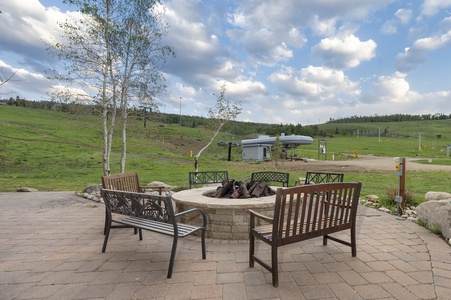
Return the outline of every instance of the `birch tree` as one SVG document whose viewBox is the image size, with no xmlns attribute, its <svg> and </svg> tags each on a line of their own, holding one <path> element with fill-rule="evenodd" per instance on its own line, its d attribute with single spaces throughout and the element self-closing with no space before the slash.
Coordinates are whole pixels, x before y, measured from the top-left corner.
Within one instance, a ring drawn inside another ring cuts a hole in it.
<svg viewBox="0 0 451 300">
<path fill-rule="evenodd" d="M 20 81 L 21 79 L 17 77 L 16 76 L 16 72 L 17 74 L 18 70 L 14 71 L 6 71 L 6 68 L 2 67 L 0 67 L 0 87 L 1 87 L 5 84 L 11 81 Z"/>
<path fill-rule="evenodd" d="M 215 128 L 214 133 L 207 145 L 202 148 L 195 156 L 194 161 L 195 172 L 198 172 L 199 158 L 204 150 L 208 148 L 217 136 L 225 124 L 231 120 L 234 120 L 240 114 L 242 109 L 240 101 L 233 102 L 225 97 L 226 89 L 224 85 L 221 88 L 220 94 L 217 97 L 215 106 L 209 109 L 208 116 L 213 125 L 213 128 Z"/>
<path fill-rule="evenodd" d="M 73 4 L 80 8 L 81 17 L 69 19 L 60 24 L 64 32 L 61 42 L 57 42 L 49 51 L 58 57 L 62 63 L 64 72 L 59 72 L 56 68 L 54 78 L 67 83 L 53 95 L 66 101 L 80 101 L 94 105 L 100 108 L 99 112 L 102 117 L 103 147 L 102 161 L 104 175 L 110 174 L 110 155 L 112 147 L 113 135 L 119 113 L 122 129 L 120 172 L 125 172 L 126 152 L 127 148 L 126 139 L 128 111 L 131 101 L 142 104 L 147 101 L 146 106 L 155 106 L 154 96 L 165 89 L 164 80 L 161 71 L 166 56 L 175 54 L 170 46 L 161 46 L 161 39 L 167 32 L 168 27 L 163 23 L 161 18 L 164 12 L 159 5 L 159 0 L 133 0 L 129 1 L 113 0 L 66 0 L 65 3 Z"/>
</svg>

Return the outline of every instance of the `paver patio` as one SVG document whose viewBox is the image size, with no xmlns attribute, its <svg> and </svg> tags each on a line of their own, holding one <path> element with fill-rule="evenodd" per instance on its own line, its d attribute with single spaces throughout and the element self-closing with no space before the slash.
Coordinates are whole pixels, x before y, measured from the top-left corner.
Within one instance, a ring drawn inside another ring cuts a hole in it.
<svg viewBox="0 0 451 300">
<path fill-rule="evenodd" d="M 451 299 L 451 247 L 444 241 L 424 228 L 412 222 L 399 220 L 394 216 L 361 206 L 358 213 L 357 240 L 357 257 L 353 258 L 348 247 L 332 242 L 323 247 L 321 238 L 279 248 L 280 284 L 277 289 L 272 286 L 270 273 L 258 265 L 253 268 L 248 267 L 248 241 L 229 241 L 209 239 L 207 246 L 207 260 L 202 260 L 199 254 L 200 243 L 194 238 L 180 240 L 172 278 L 167 280 L 166 275 L 172 241 L 170 237 L 145 232 L 143 241 L 139 241 L 131 229 L 112 229 L 106 254 L 101 252 L 103 240 L 104 205 L 77 196 L 72 192 L 37 192 L 33 193 L 0 193 L 0 299 L 225 299 Z M 262 243 L 256 250 L 269 253 Z"/>
</svg>

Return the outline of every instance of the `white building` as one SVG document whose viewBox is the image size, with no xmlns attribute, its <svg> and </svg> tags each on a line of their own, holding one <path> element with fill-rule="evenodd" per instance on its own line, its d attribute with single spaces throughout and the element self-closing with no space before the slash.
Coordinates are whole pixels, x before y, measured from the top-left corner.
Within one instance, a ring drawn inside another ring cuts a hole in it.
<svg viewBox="0 0 451 300">
<path fill-rule="evenodd" d="M 260 136 L 256 139 L 242 140 L 242 157 L 244 161 L 261 161 L 266 159 L 270 159 L 271 148 L 275 141 L 277 137 L 264 136 Z M 286 149 L 295 148 L 300 145 L 305 145 L 310 144 L 314 141 L 310 136 L 292 135 L 286 136 L 283 134 L 279 137 L 280 141 Z"/>
</svg>

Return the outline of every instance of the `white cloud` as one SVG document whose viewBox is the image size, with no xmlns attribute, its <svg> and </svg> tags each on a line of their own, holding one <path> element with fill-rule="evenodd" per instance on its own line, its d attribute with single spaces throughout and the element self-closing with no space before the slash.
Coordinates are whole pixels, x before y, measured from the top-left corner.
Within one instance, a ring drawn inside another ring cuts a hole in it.
<svg viewBox="0 0 451 300">
<path fill-rule="evenodd" d="M 413 14 L 413 11 L 410 9 L 398 9 L 395 13 L 395 15 L 400 22 L 401 24 L 405 25 L 409 23 L 412 18 Z"/>
<path fill-rule="evenodd" d="M 347 95 L 353 97 L 360 94 L 360 88 L 358 83 L 353 82 L 346 77 L 343 71 L 335 70 L 329 68 L 309 66 L 302 69 L 298 72 L 291 68 L 284 68 L 272 74 L 269 78 L 271 82 L 277 85 L 279 89 L 291 96 L 300 98 L 308 102 L 313 102 L 322 101 L 334 98 L 338 98 L 342 95 Z"/>
<path fill-rule="evenodd" d="M 404 52 L 397 55 L 397 67 L 398 71 L 403 72 L 407 72 L 412 70 L 418 65 L 423 63 L 427 61 L 427 57 L 429 53 L 433 52 L 440 48 L 451 44 L 451 29 L 447 32 L 442 34 L 438 34 L 433 36 L 416 40 L 411 47 L 406 48 Z"/>
<path fill-rule="evenodd" d="M 381 97 L 384 102 L 408 102 L 408 97 L 406 97 L 410 87 L 408 82 L 405 80 L 406 75 L 398 72 L 391 76 L 380 76 L 375 84 L 378 91 L 379 97 Z"/>
<path fill-rule="evenodd" d="M 362 41 L 357 37 L 353 35 L 348 35 L 344 37 L 338 36 L 331 38 L 322 39 L 319 43 L 312 48 L 312 51 L 315 55 L 324 59 L 327 65 L 337 69 L 348 68 L 353 68 L 359 66 L 362 61 L 370 61 L 375 55 L 375 51 L 377 47 L 376 43 L 372 40 Z"/>
<path fill-rule="evenodd" d="M 397 28 L 397 24 L 395 20 L 389 20 L 384 22 L 381 28 L 381 32 L 388 35 L 395 34 L 396 34 L 398 30 Z"/>
<path fill-rule="evenodd" d="M 421 6 L 421 11 L 422 15 L 424 15 L 430 17 L 436 14 L 440 11 L 444 11 L 447 8 L 451 7 L 451 0 L 424 0 L 423 4 Z"/>
<path fill-rule="evenodd" d="M 320 20 L 318 14 L 313 17 L 312 29 L 315 34 L 319 36 L 329 36 L 333 35 L 336 31 L 336 20 L 335 18 L 331 18 L 323 20 Z"/>
</svg>

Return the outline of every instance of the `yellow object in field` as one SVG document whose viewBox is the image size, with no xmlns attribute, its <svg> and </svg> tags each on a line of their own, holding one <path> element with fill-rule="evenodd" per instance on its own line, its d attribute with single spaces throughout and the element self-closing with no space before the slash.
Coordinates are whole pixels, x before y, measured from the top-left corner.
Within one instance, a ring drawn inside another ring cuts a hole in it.
<svg viewBox="0 0 451 300">
<path fill-rule="evenodd" d="M 357 154 L 356 150 L 353 150 L 353 156 L 354 158 L 358 158 L 358 154 Z"/>
</svg>

